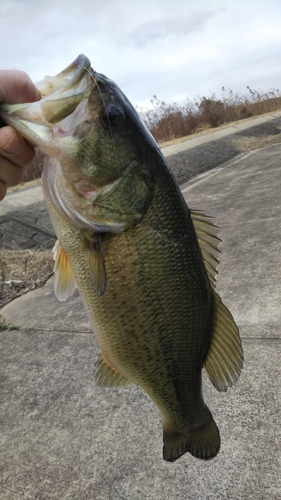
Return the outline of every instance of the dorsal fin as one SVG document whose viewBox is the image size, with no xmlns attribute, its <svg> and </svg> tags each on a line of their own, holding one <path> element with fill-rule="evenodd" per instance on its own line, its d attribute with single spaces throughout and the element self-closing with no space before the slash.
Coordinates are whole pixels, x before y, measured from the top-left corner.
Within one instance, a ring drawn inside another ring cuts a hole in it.
<svg viewBox="0 0 281 500">
<path fill-rule="evenodd" d="M 98 360 L 96 366 L 95 376 L 95 381 L 98 386 L 107 387 L 127 387 L 133 383 L 125 377 L 120 373 L 111 365 L 109 363 L 105 358 L 102 352 L 100 352 Z"/>
<path fill-rule="evenodd" d="M 215 277 L 217 272 L 216 267 L 217 269 L 218 260 L 217 258 L 220 252 L 218 249 L 218 245 L 221 240 L 217 236 L 219 228 L 212 223 L 214 219 L 205 215 L 201 212 L 196 210 L 190 210 L 193 223 L 196 233 L 198 241 L 202 254 L 204 262 L 210 283 L 213 289 L 215 286 Z"/>
<path fill-rule="evenodd" d="M 60 301 L 64 301 L 68 296 L 72 295 L 76 287 L 75 277 L 73 273 L 72 268 L 66 253 L 58 240 L 57 240 L 54 246 L 53 251 L 53 255 L 55 262 L 54 269 L 55 281 L 54 288 L 55 294 Z"/>
<path fill-rule="evenodd" d="M 220 391 L 226 391 L 228 387 L 233 385 L 237 380 L 241 372 L 243 365 L 243 352 L 241 340 L 239 334 L 238 328 L 231 314 L 217 293 L 213 290 L 214 298 L 214 305 L 213 328 L 209 350 L 203 365 L 212 383 Z"/>
<path fill-rule="evenodd" d="M 219 391 L 225 391 L 236 382 L 241 372 L 243 364 L 243 351 L 238 329 L 231 314 L 218 295 L 215 291 L 215 279 L 217 271 L 218 257 L 219 254 L 218 245 L 221 240 L 217 237 L 218 227 L 213 224 L 213 219 L 196 210 L 191 210 L 191 215 L 207 273 L 211 285 L 213 289 L 214 301 L 214 311 L 212 335 L 209 350 L 203 365 L 211 381 Z"/>
</svg>

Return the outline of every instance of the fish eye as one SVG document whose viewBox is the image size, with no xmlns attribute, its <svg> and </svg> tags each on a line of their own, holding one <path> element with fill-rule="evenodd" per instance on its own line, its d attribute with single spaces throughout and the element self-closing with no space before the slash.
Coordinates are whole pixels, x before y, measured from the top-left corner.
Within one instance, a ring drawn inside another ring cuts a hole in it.
<svg viewBox="0 0 281 500">
<path fill-rule="evenodd" d="M 123 122 L 124 118 L 124 111 L 122 107 L 118 107 L 115 105 L 111 104 L 109 105 L 103 109 L 101 116 L 103 124 L 111 128 L 118 127 Z"/>
</svg>

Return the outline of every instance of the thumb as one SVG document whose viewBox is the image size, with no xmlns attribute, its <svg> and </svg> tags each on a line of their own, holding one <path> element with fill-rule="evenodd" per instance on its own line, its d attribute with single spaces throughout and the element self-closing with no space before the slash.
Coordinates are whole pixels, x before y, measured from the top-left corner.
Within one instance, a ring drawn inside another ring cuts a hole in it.
<svg viewBox="0 0 281 500">
<path fill-rule="evenodd" d="M 0 70 L 0 103 L 5 102 L 11 104 L 30 102 L 40 100 L 41 96 L 38 90 L 32 82 L 30 78 L 25 72 L 18 70 Z"/>
</svg>

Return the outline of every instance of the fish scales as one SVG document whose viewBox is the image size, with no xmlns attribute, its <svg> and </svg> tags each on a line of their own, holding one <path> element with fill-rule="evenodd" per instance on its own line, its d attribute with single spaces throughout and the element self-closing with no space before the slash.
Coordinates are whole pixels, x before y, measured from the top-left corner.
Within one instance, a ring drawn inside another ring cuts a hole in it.
<svg viewBox="0 0 281 500">
<path fill-rule="evenodd" d="M 242 368 L 243 356 L 238 330 L 231 315 L 215 291 L 215 275 L 218 255 L 216 229 L 204 214 L 189 209 L 159 149 L 126 98 L 113 82 L 93 71 L 87 58 L 79 56 L 76 61 L 60 74 L 38 83 L 38 87 L 44 96 L 42 102 L 23 105 L 5 105 L 0 107 L 0 115 L 48 155 L 43 172 L 43 189 L 50 216 L 59 242 L 55 248 L 55 292 L 63 301 L 77 286 L 93 327 L 101 352 L 96 366 L 95 381 L 102 386 L 125 386 L 134 383 L 140 385 L 159 409 L 163 419 L 164 459 L 172 462 L 188 451 L 197 458 L 210 459 L 216 455 L 220 446 L 219 431 L 202 395 L 202 366 L 218 390 L 224 390 L 236 381 Z"/>
<path fill-rule="evenodd" d="M 85 258 L 82 266 L 84 251 L 82 244 L 81 253 L 77 258 L 77 243 L 73 237 L 73 228 L 71 224 L 68 232 L 60 230 L 54 214 L 52 218 L 59 239 L 66 251 L 74 270 L 78 287 L 94 328 L 97 340 L 104 354 L 116 368 L 121 367 L 123 374 L 134 382 L 144 387 L 153 400 L 158 403 L 164 399 L 171 412 L 178 414 L 178 405 L 182 406 L 186 389 L 186 381 L 194 372 L 193 359 L 195 367 L 202 366 L 209 343 L 212 308 L 210 288 L 198 249 L 196 237 L 188 211 L 175 223 L 171 214 L 183 203 L 180 197 L 173 197 L 177 202 L 173 206 L 169 203 L 170 193 L 166 190 L 167 200 L 163 199 L 161 184 L 155 193 L 153 202 L 141 224 L 135 226 L 120 234 L 110 237 L 104 243 L 108 284 L 106 293 L 102 301 L 95 293 L 89 280 L 88 266 Z M 194 386 L 194 398 L 198 395 L 196 404 L 199 408 L 203 404 L 198 391 L 202 368 L 198 370 L 198 381 Z M 176 371 L 180 373 L 175 381 L 170 375 Z M 170 177 L 171 190 L 178 190 Z M 195 329 L 202 334 L 194 338 L 192 334 Z M 187 413 L 190 409 L 189 399 L 187 400 Z M 194 269 L 194 274 L 190 273 L 190 269 Z M 187 363 L 187 352 L 190 359 Z M 167 381 L 163 387 L 163 379 Z M 198 266 L 201 272 L 197 272 Z"/>
</svg>

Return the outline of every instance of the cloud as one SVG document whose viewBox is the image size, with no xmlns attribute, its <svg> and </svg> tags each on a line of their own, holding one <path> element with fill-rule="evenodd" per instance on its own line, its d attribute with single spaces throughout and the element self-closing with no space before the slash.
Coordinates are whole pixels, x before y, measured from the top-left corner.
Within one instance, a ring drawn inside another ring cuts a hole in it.
<svg viewBox="0 0 281 500">
<path fill-rule="evenodd" d="M 83 53 L 89 57 L 95 70 L 106 75 L 118 84 L 133 103 L 148 102 L 154 93 L 161 99 L 171 102 L 188 96 L 192 99 L 197 95 L 207 95 L 209 90 L 219 92 L 223 85 L 237 91 L 245 91 L 247 84 L 254 88 L 280 88 L 281 69 L 278 63 L 281 43 L 281 3 L 276 0 L 237 0 L 233 3 L 222 0 L 197 0 L 193 2 L 185 0 L 175 0 L 171 2 L 160 0 L 82 0 L 72 3 L 66 0 L 0 0 L 0 27 L 2 38 L 5 42 L 0 53 L 0 69 L 15 68 L 25 70 L 35 82 L 47 74 L 55 75 L 76 58 L 79 53 Z"/>
<path fill-rule="evenodd" d="M 125 40 L 134 42 L 135 47 L 142 48 L 146 47 L 152 41 L 162 39 L 171 36 L 187 35 L 195 31 L 201 31 L 207 23 L 207 21 L 216 15 L 218 11 L 222 11 L 225 9 L 218 9 L 215 11 L 209 10 L 194 12 L 188 15 L 182 16 L 167 17 L 159 20 L 157 19 L 152 19 L 149 21 L 139 25 L 127 34 Z"/>
</svg>

